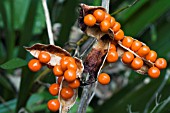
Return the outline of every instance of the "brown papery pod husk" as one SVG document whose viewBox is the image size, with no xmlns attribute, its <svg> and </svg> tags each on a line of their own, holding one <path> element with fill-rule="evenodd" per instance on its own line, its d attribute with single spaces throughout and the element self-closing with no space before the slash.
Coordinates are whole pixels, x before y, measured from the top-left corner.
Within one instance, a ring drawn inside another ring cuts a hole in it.
<svg viewBox="0 0 170 113">
<path fill-rule="evenodd" d="M 61 84 L 60 83 L 60 88 L 59 92 L 58 99 L 61 105 L 60 108 L 59 112 L 62 113 L 67 113 L 70 109 L 75 103 L 78 96 L 78 88 L 74 89 L 73 88 L 74 94 L 71 98 L 66 100 L 61 97 L 60 93 L 62 88 L 64 87 L 68 87 L 68 82 L 64 80 L 63 80 Z"/>
<path fill-rule="evenodd" d="M 104 35 L 100 40 L 96 41 L 92 48 L 92 49 L 88 55 L 87 56 L 84 62 L 84 69 L 82 77 L 86 79 L 86 75 L 89 75 L 89 79 L 87 81 L 84 79 L 83 81 L 84 83 L 82 84 L 90 84 L 96 81 L 98 75 L 99 75 L 101 68 L 102 68 L 106 58 L 108 51 L 109 45 L 110 47 L 110 42 L 109 37 L 108 35 Z"/>
<path fill-rule="evenodd" d="M 51 57 L 50 61 L 46 64 L 51 66 L 60 65 L 60 61 L 63 56 L 66 56 L 71 57 L 70 53 L 58 46 L 53 45 L 49 45 L 39 44 L 40 43 L 36 44 L 30 47 L 25 47 L 25 49 L 29 52 L 36 58 L 38 58 L 39 55 L 41 51 L 44 51 L 49 53 Z M 60 96 L 60 92 L 62 87 L 68 87 L 68 83 L 64 80 L 62 80 L 60 87 L 59 93 L 59 97 L 58 97 L 60 102 L 62 106 L 61 113 L 67 113 L 70 108 L 75 104 L 78 94 L 78 87 L 77 89 L 73 89 L 74 91 L 74 95 L 71 99 L 67 100 L 62 99 Z M 81 60 L 76 57 L 74 57 L 78 68 L 76 72 L 77 76 L 77 77 L 81 78 L 81 75 L 84 69 L 84 67 L 82 61 L 83 60 Z"/>
<path fill-rule="evenodd" d="M 48 45 L 37 43 L 30 47 L 25 47 L 26 50 L 32 55 L 36 58 L 38 58 L 39 55 L 41 51 L 44 51 L 49 53 L 51 57 L 50 61 L 46 63 L 47 65 L 51 66 L 60 65 L 60 61 L 63 56 L 66 56 L 71 57 L 70 53 L 58 46 L 52 45 Z M 81 75 L 83 71 L 84 67 L 82 62 L 83 61 L 79 59 L 75 57 L 74 57 L 78 68 L 76 72 L 77 73 L 77 77 L 80 77 L 81 79 Z"/>
<path fill-rule="evenodd" d="M 153 66 L 154 66 L 154 63 L 145 59 L 144 57 L 140 57 L 137 53 L 128 48 L 124 46 L 123 46 L 121 41 L 118 41 L 118 45 L 117 50 L 119 57 L 123 57 L 121 56 L 125 53 L 124 52 L 128 51 L 134 54 L 135 57 L 138 57 L 142 59 L 144 63 L 142 67 L 138 70 L 134 70 L 138 73 L 141 74 L 147 74 L 148 73 L 148 69 Z M 146 45 L 146 44 L 142 42 L 142 45 Z M 130 64 L 125 64 L 128 65 L 130 68 Z M 137 39 L 132 39 L 135 40 Z"/>
<path fill-rule="evenodd" d="M 108 34 L 110 38 L 113 39 L 114 35 L 114 33 L 112 29 L 111 28 L 107 31 L 109 32 L 102 32 L 100 29 L 99 23 L 96 23 L 94 26 L 90 27 L 84 24 L 84 16 L 88 15 L 86 14 L 91 14 L 95 11 L 93 10 L 99 9 L 104 10 L 102 11 L 106 12 L 106 9 L 100 6 L 89 6 L 85 4 L 81 3 L 80 6 L 79 17 L 78 21 L 79 19 L 78 23 L 81 30 L 89 36 L 97 38 L 98 40 L 102 37 L 107 34 L 107 36 Z"/>
</svg>

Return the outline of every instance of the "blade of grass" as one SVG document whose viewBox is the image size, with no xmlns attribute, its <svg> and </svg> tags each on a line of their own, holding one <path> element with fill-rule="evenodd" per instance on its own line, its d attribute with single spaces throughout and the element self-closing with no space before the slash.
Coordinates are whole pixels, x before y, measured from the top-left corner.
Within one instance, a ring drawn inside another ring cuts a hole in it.
<svg viewBox="0 0 170 113">
<path fill-rule="evenodd" d="M 35 0 L 30 0 L 30 3 L 26 18 L 22 27 L 21 34 L 20 42 L 19 43 L 20 47 L 19 52 L 19 57 L 24 59 L 26 55 L 25 56 L 26 52 L 22 46 L 24 46 L 28 45 L 30 41 L 32 36 L 33 36 L 33 28 L 35 21 L 36 13 L 38 5 L 38 3 L 42 3 L 41 2 L 40 0 L 33 1 Z"/>
<path fill-rule="evenodd" d="M 158 2 L 151 2 L 153 3 L 148 6 L 150 7 L 142 7 L 142 9 L 140 9 L 140 11 L 136 13 L 127 20 L 129 22 L 124 25 L 126 26 L 121 26 L 124 28 L 122 28 L 125 32 L 125 34 L 127 34 L 131 36 L 134 36 L 141 31 L 150 24 L 155 21 L 164 13 L 169 9 L 170 5 L 170 4 L 169 0 L 163 0 L 165 1 L 159 0 L 156 1 Z"/>
<path fill-rule="evenodd" d="M 1 0 L 0 3 L 0 12 L 2 15 L 3 22 L 4 24 L 5 32 L 6 36 L 5 41 L 6 46 L 7 54 L 6 60 L 8 60 L 12 58 L 13 56 L 13 52 L 15 43 L 15 39 L 14 26 L 14 21 L 13 23 L 14 17 L 14 1 L 12 0 L 5 1 Z"/>
<path fill-rule="evenodd" d="M 30 41 L 33 34 L 32 31 L 33 33 L 33 26 L 35 21 L 35 17 L 37 9 L 38 3 L 42 3 L 41 2 L 40 0 L 31 0 L 30 3 L 26 18 L 23 25 L 21 33 L 21 38 L 19 43 L 21 47 L 20 48 L 19 52 L 19 56 L 24 59 L 26 56 L 26 52 L 23 48 L 22 46 L 24 45 L 28 45 L 28 44 Z M 26 106 L 27 101 L 30 96 L 30 90 L 32 86 L 35 79 L 35 73 L 30 72 L 27 67 L 23 67 L 22 70 L 22 74 L 20 86 L 20 91 L 18 97 L 17 105 L 16 107 L 16 111 L 17 113 L 20 109 L 21 108 Z"/>
<path fill-rule="evenodd" d="M 0 84 L 2 86 L 4 86 L 2 88 L 7 90 L 11 92 L 15 92 L 14 91 L 11 85 L 6 78 L 2 75 L 0 75 L 0 81 L 1 79 Z"/>
<path fill-rule="evenodd" d="M 139 0 L 135 0 L 132 4 L 126 6 L 119 9 L 112 13 L 110 14 L 113 16 L 129 8 L 136 4 Z"/>
<path fill-rule="evenodd" d="M 27 67 L 23 67 L 24 72 L 23 70 L 20 86 L 20 90 L 19 92 L 18 99 L 16 108 L 16 112 L 18 112 L 21 108 L 26 106 L 28 100 L 31 94 L 30 91 L 32 87 L 33 83 L 37 76 L 36 77 L 35 73 L 31 72 Z M 39 74 L 38 72 L 37 74 Z"/>
</svg>

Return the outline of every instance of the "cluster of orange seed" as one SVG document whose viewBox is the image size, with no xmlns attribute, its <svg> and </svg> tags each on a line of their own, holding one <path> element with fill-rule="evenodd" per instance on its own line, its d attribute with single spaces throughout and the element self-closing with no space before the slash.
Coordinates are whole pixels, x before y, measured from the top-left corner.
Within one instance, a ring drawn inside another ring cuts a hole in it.
<svg viewBox="0 0 170 113">
<path fill-rule="evenodd" d="M 86 25 L 91 27 L 95 25 L 96 23 L 100 25 L 100 29 L 102 32 L 106 32 L 110 29 L 112 29 L 114 32 L 114 38 L 115 40 L 119 40 L 123 39 L 124 35 L 124 34 L 123 30 L 120 29 L 121 27 L 120 23 L 116 21 L 114 17 L 111 16 L 111 15 L 100 9 L 95 9 L 97 10 L 94 10 L 93 14 L 87 14 L 84 18 L 84 22 Z"/>
<path fill-rule="evenodd" d="M 71 98 L 74 94 L 74 89 L 78 88 L 80 85 L 80 80 L 76 78 L 77 65 L 74 58 L 66 56 L 63 56 L 60 61 L 60 65 L 57 65 L 53 67 L 53 74 L 58 77 L 58 83 L 53 83 L 49 88 L 49 93 L 54 96 L 58 95 L 60 88 L 60 84 L 62 80 L 65 80 L 68 84 L 68 86 L 66 87 L 62 87 L 60 92 L 60 96 L 64 99 L 67 100 Z M 41 51 L 38 57 L 38 59 L 33 59 L 29 61 L 28 66 L 31 71 L 36 72 L 40 70 L 42 66 L 42 64 L 45 64 L 49 62 L 51 58 L 50 54 L 48 52 L 42 51 Z M 49 100 L 47 106 L 48 104 L 48 109 L 54 112 L 58 110 L 60 106 L 60 103 L 58 99 L 51 99 L 53 100 Z"/>
<path fill-rule="evenodd" d="M 139 70 L 144 64 L 143 58 L 144 59 L 153 63 L 154 65 L 149 68 L 148 71 L 148 75 L 152 78 L 158 78 L 160 74 L 160 69 L 162 69 L 166 68 L 167 64 L 166 60 L 163 58 L 158 58 L 157 60 L 157 53 L 141 42 L 132 38 L 133 37 L 128 36 L 124 36 L 124 34 L 123 30 L 119 29 L 121 28 L 121 26 L 119 22 L 116 22 L 115 18 L 110 15 L 101 9 L 95 9 L 92 14 L 88 14 L 84 16 L 84 24 L 91 27 L 95 25 L 95 24 L 98 25 L 99 23 L 100 30 L 103 32 L 107 32 L 110 28 L 114 33 L 114 40 L 117 41 L 121 42 L 121 43 L 125 48 L 129 48 L 129 49 L 134 52 L 126 51 L 122 56 L 122 62 L 129 65 L 135 70 Z M 111 63 L 116 62 L 118 59 L 118 53 L 117 53 L 115 44 L 111 43 L 110 46 L 106 61 Z M 134 55 L 135 54 L 137 55 Z"/>
<path fill-rule="evenodd" d="M 150 49 L 148 46 L 141 44 L 143 43 L 137 40 L 135 40 L 131 37 L 128 36 L 126 37 L 122 40 L 122 45 L 130 49 L 138 55 L 139 57 L 136 56 L 136 58 L 132 53 L 127 51 L 127 52 L 124 53 L 122 57 L 122 61 L 126 64 L 130 64 L 133 69 L 136 70 L 140 69 L 143 65 L 144 63 L 142 59 L 142 58 L 155 64 L 153 65 L 155 66 L 150 67 L 148 71 L 148 75 L 152 78 L 158 78 L 160 74 L 160 69 L 162 69 L 166 68 L 167 64 L 166 60 L 163 58 L 158 58 L 157 60 L 157 53 L 155 51 L 151 50 Z"/>
<path fill-rule="evenodd" d="M 54 96 L 58 95 L 60 86 L 62 80 L 65 80 L 68 84 L 68 86 L 64 87 L 61 88 L 60 95 L 63 99 L 67 100 L 71 98 L 74 94 L 74 90 L 72 89 L 75 89 L 79 87 L 80 85 L 80 80 L 76 78 L 77 65 L 74 58 L 66 56 L 63 56 L 60 61 L 60 65 L 58 65 L 54 66 L 53 70 L 53 74 L 58 77 L 58 83 L 55 83 L 50 86 L 49 89 L 50 94 Z M 53 109 L 50 108 L 51 104 L 49 102 L 48 106 L 49 110 L 54 111 Z M 54 110 L 57 111 L 59 109 Z M 55 106 L 54 108 L 56 108 Z"/>
</svg>

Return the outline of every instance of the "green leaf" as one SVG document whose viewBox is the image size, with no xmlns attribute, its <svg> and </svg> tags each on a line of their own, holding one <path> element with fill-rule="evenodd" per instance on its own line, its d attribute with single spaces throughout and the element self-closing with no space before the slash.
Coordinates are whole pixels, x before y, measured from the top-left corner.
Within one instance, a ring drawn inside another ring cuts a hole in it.
<svg viewBox="0 0 170 113">
<path fill-rule="evenodd" d="M 30 111 L 34 113 L 35 112 L 41 111 L 47 109 L 47 103 L 46 102 L 51 99 L 56 98 L 58 97 L 56 95 L 55 97 L 51 95 L 48 91 L 49 90 L 45 90 L 45 91 L 38 93 L 32 94 L 27 103 L 27 104 L 26 108 Z"/>
<path fill-rule="evenodd" d="M 15 44 L 15 40 L 14 25 L 14 1 L 10 0 L 4 1 L 5 0 L 1 0 L 0 3 L 0 12 L 2 16 L 2 21 L 3 19 L 5 33 L 6 35 L 5 40 L 5 44 L 9 46 L 5 47 L 7 48 L 7 55 L 6 59 L 8 60 L 12 58 L 13 56 L 13 52 Z"/>
<path fill-rule="evenodd" d="M 25 58 L 26 51 L 24 50 L 22 46 L 24 46 L 28 45 L 32 38 L 31 38 L 33 35 L 33 30 L 35 22 L 37 7 L 38 9 L 38 4 L 41 3 L 41 0 L 35 0 L 37 1 L 31 0 L 30 1 L 30 2 L 26 17 L 23 24 L 21 31 L 21 38 L 19 44 L 20 44 L 19 53 L 19 57 L 24 58 Z"/>
<path fill-rule="evenodd" d="M 0 86 L 3 86 L 1 87 L 7 91 L 11 91 L 10 92 L 14 93 L 12 86 L 8 80 L 2 75 L 0 73 Z"/>
<path fill-rule="evenodd" d="M 169 0 L 157 0 L 156 2 L 148 3 L 145 4 L 145 7 L 143 7 L 127 20 L 126 21 L 125 25 L 123 27 L 122 25 L 124 32 L 125 30 L 125 34 L 127 34 L 131 36 L 136 36 L 136 34 L 140 32 L 142 30 L 143 30 L 150 24 L 157 20 L 161 15 L 167 11 L 168 11 L 169 7 L 170 7 L 170 3 Z M 122 17 L 123 19 L 123 16 Z"/>
<path fill-rule="evenodd" d="M 28 64 L 27 63 L 25 60 L 18 58 L 14 58 L 5 63 L 0 65 L 1 68 L 4 69 L 13 69 L 22 67 Z"/>
<path fill-rule="evenodd" d="M 16 99 L 12 99 L 14 100 L 11 100 L 5 103 L 6 104 L 1 103 L 0 106 L 0 113 L 14 113 L 14 112 L 16 105 L 17 100 Z"/>
<path fill-rule="evenodd" d="M 99 6 L 101 4 L 101 0 L 94 0 L 93 5 L 95 6 Z"/>
<path fill-rule="evenodd" d="M 14 5 L 15 10 L 14 13 L 15 17 L 14 15 L 14 27 L 16 30 L 20 30 L 23 24 L 26 17 L 26 16 L 30 2 L 30 0 L 22 1 L 24 0 L 15 0 Z M 20 7 L 18 7 L 18 4 L 20 4 Z"/>
</svg>

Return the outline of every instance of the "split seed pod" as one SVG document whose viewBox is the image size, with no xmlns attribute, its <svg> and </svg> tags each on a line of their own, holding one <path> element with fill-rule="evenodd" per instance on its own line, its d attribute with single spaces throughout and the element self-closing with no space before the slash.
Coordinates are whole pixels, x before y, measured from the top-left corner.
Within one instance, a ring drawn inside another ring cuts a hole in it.
<svg viewBox="0 0 170 113">
<path fill-rule="evenodd" d="M 106 12 L 106 9 L 100 6 L 89 6 L 85 4 L 80 3 L 82 4 L 80 4 L 79 19 L 79 26 L 81 30 L 89 36 L 94 37 L 98 39 L 99 39 L 105 35 L 107 35 L 105 34 L 109 35 L 109 36 L 112 40 L 114 36 L 114 33 L 112 29 L 110 27 L 109 30 L 106 32 L 102 32 L 100 29 L 100 27 L 98 23 L 97 22 L 94 26 L 90 27 L 86 25 L 85 26 L 83 19 L 84 21 L 84 16 L 88 15 L 86 14 L 91 14 L 95 11 L 93 10 L 99 9 L 104 10 L 102 11 Z"/>
<path fill-rule="evenodd" d="M 66 100 L 62 98 L 61 93 L 61 89 L 65 87 L 68 87 L 68 82 L 64 80 L 63 81 L 60 86 L 60 89 L 58 97 L 59 100 L 61 105 L 62 105 L 60 109 L 60 113 L 67 113 L 70 109 L 75 103 L 78 96 L 78 88 L 74 89 L 73 90 L 74 93 L 72 97 L 71 98 Z"/>
<path fill-rule="evenodd" d="M 99 75 L 101 68 L 102 68 L 107 56 L 108 50 L 110 43 L 109 37 L 108 35 L 104 35 L 100 40 L 96 41 L 91 50 L 87 56 L 84 62 L 84 69 L 82 77 L 82 82 L 85 86 L 85 84 L 90 84 L 96 81 L 98 75 Z M 90 75 L 89 76 L 89 77 L 86 76 Z M 87 79 L 88 77 L 88 81 Z"/>
<path fill-rule="evenodd" d="M 126 52 L 127 51 L 132 53 L 135 57 L 138 57 L 143 60 L 144 64 L 143 65 L 140 69 L 136 70 L 137 73 L 142 74 L 147 74 L 148 73 L 148 69 L 153 66 L 154 66 L 154 63 L 145 59 L 144 57 L 141 57 L 136 53 L 130 49 L 124 46 L 123 46 L 121 41 L 118 41 L 118 46 L 117 51 L 119 56 L 120 56 L 121 58 L 125 51 Z M 143 46 L 147 44 L 143 43 L 142 43 Z M 135 39 L 134 39 L 132 40 L 137 40 Z M 128 63 L 127 65 L 129 65 Z"/>
<path fill-rule="evenodd" d="M 70 53 L 58 46 L 52 45 L 46 45 L 38 43 L 30 47 L 25 47 L 26 50 L 32 55 L 36 58 L 38 58 L 39 55 L 41 51 L 44 51 L 49 53 L 51 57 L 50 61 L 46 63 L 47 65 L 51 66 L 60 65 L 60 61 L 62 57 L 66 56 L 71 57 Z M 84 67 L 82 62 L 83 61 L 75 57 L 75 61 L 77 65 L 78 68 L 76 72 L 77 76 L 77 77 L 81 78 L 81 74 L 83 71 Z"/>
<path fill-rule="evenodd" d="M 65 50 L 58 46 L 53 45 L 49 45 L 39 44 L 40 43 L 36 44 L 31 47 L 25 47 L 25 49 L 29 52 L 36 58 L 38 58 L 39 55 L 41 51 L 44 51 L 49 53 L 51 57 L 50 61 L 46 63 L 47 65 L 52 66 L 52 67 L 56 65 L 60 65 L 60 61 L 62 57 L 66 56 L 71 57 L 70 53 L 69 53 Z M 76 99 L 78 95 L 78 88 L 76 89 L 72 89 L 74 90 L 74 94 L 73 97 L 68 100 L 66 100 L 62 99 L 59 95 L 59 100 L 61 104 L 62 108 L 63 111 L 61 112 L 64 113 L 66 111 L 67 111 L 73 106 L 76 101 Z M 84 67 L 82 62 L 83 61 L 75 57 L 75 61 L 77 65 L 77 69 L 76 73 L 77 77 L 81 78 L 81 77 Z M 64 87 L 68 86 L 68 82 L 67 84 L 66 81 L 62 80 L 60 87 L 59 94 L 60 92 L 62 87 Z"/>
</svg>

